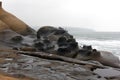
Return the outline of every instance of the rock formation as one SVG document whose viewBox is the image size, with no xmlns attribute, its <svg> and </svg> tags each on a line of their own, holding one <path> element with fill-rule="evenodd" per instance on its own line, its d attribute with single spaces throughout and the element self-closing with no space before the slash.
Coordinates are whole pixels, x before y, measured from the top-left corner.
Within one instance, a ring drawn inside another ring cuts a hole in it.
<svg viewBox="0 0 120 80">
<path fill-rule="evenodd" d="M 72 35 L 70 35 L 67 31 L 62 28 L 58 27 L 60 28 L 56 28 L 51 26 L 44 26 L 40 28 L 37 32 L 37 40 L 35 40 L 35 42 L 34 46 L 40 51 L 44 51 L 50 53 L 56 54 L 69 57 L 73 57 L 73 59 L 76 55 L 79 48 L 78 49 L 78 44 L 75 39 L 74 39 Z"/>
<path fill-rule="evenodd" d="M 104 65 L 113 67 L 120 68 L 120 61 L 118 57 L 114 55 L 110 52 L 106 51 L 99 51 L 95 49 L 92 49 L 92 46 L 88 46 L 84 45 L 82 49 L 80 49 L 76 57 L 77 59 L 84 60 L 93 60 L 98 61 Z"/>
<path fill-rule="evenodd" d="M 26 24 L 22 21 L 13 15 L 3 10 L 2 6 L 2 2 L 0 2 L 0 80 L 51 80 L 120 80 L 120 71 L 119 69 L 107 67 L 101 64 L 103 59 L 100 59 L 100 55 L 103 54 L 95 49 L 92 49 L 92 46 L 88 46 L 84 45 L 83 47 L 79 47 L 74 37 L 61 27 L 57 28 L 50 26 L 44 26 L 42 27 L 36 32 L 32 29 Z M 5 72 L 11 75 L 4 75 L 3 71 L 4 72 Z M 105 74 L 103 77 L 103 73 L 107 73 L 107 77 Z M 111 74 L 109 75 L 108 73 L 113 72 L 115 72 Z M 35 36 L 31 38 L 31 34 Z M 112 59 L 113 61 L 118 60 L 116 59 Z M 86 61 L 81 61 L 83 60 L 88 60 Z M 107 57 L 104 59 L 108 59 Z M 93 58 L 96 57 L 97 59 Z"/>
<path fill-rule="evenodd" d="M 4 28 L 3 27 L 5 28 L 8 27 L 14 31 L 18 33 L 23 35 L 27 35 L 34 34 L 34 30 L 32 29 L 26 24 L 15 16 L 10 13 L 9 13 L 2 8 L 2 2 L 0 2 L 0 30 Z"/>
<path fill-rule="evenodd" d="M 6 29 L 9 29 L 9 26 L 2 21 L 0 19 L 0 31 L 2 31 Z"/>
</svg>

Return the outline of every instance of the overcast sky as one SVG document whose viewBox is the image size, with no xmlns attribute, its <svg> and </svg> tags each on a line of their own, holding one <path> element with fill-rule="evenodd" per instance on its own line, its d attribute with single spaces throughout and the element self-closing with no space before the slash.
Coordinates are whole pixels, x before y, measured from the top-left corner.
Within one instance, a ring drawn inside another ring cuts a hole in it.
<svg viewBox="0 0 120 80">
<path fill-rule="evenodd" d="M 47 25 L 58 26 L 64 26 L 77 27 L 81 27 L 93 29 L 100 31 L 120 31 L 120 0 L 0 0 L 1 1 L 3 2 L 3 6 L 5 10 L 10 12 L 12 13 L 21 19 L 28 24 L 32 26 L 41 26 Z M 39 27 L 35 27 L 37 28 Z"/>
</svg>

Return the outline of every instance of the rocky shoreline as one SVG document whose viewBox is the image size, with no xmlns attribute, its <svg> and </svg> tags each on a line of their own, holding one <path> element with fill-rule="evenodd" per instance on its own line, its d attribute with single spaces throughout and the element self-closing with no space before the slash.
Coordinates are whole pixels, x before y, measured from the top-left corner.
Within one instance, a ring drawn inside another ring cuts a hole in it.
<svg viewBox="0 0 120 80">
<path fill-rule="evenodd" d="M 109 52 L 104 51 L 100 51 L 92 48 L 92 46 L 88 45 L 79 46 L 78 43 L 74 37 L 66 30 L 65 30 L 61 27 L 57 28 L 57 27 L 50 26 L 46 26 L 40 27 L 41 28 L 37 31 L 36 31 L 27 25 L 16 17 L 2 9 L 2 2 L 0 2 L 0 80 L 120 80 L 120 67 L 118 58 L 114 56 Z M 104 54 L 109 53 L 106 55 Z M 100 55 L 102 54 L 103 56 Z"/>
<path fill-rule="evenodd" d="M 79 46 L 75 40 L 72 35 L 71 35 L 66 31 L 67 32 L 63 34 L 64 31 L 60 32 L 59 37 L 57 34 L 56 36 L 51 33 L 53 32 L 49 33 L 49 30 L 47 30 L 48 33 L 40 35 L 42 34 L 39 33 L 39 34 L 41 37 L 38 38 L 38 34 L 36 37 L 25 36 L 20 35 L 20 37 L 15 36 L 13 37 L 10 36 L 10 39 L 5 42 L 0 45 L 0 70 L 8 75 L 9 75 L 13 78 L 17 78 L 15 80 L 19 79 L 20 80 L 120 80 L 120 70 L 119 68 L 115 68 L 108 66 L 106 66 L 97 61 L 88 59 L 91 53 L 88 53 L 92 51 L 93 51 L 92 46 L 87 46 L 79 47 Z M 80 59 L 79 60 L 77 55 L 78 55 L 80 51 L 84 51 L 81 54 L 81 58 L 79 54 Z M 46 57 L 42 56 L 38 56 L 42 54 L 50 55 L 50 57 L 48 56 Z M 43 27 L 42 28 L 55 28 L 50 26 L 45 27 L 47 26 Z M 64 56 L 65 57 L 61 59 L 61 57 L 59 59 L 59 56 Z M 20 52 L 21 50 L 22 52 L 18 54 L 17 52 Z M 59 31 L 59 27 L 54 29 L 58 29 Z M 52 39 L 50 43 L 50 39 L 48 38 L 50 38 Z M 54 40 L 51 37 L 52 37 L 54 36 Z M 38 32 L 41 30 L 41 27 L 39 31 L 38 29 Z M 14 39 L 12 42 L 11 39 Z M 57 56 L 53 57 L 55 56 L 54 55 L 59 55 Z M 64 40 L 68 40 L 67 42 Z M 51 59 L 52 54 L 53 56 Z M 30 54 L 25 54 L 28 53 Z M 35 54 L 37 53 L 38 55 Z M 13 80 L 15 79 L 10 79 Z M 19 41 L 20 39 L 20 43 Z M 8 44 L 9 42 L 9 46 Z M 17 42 L 17 46 L 16 44 Z"/>
</svg>

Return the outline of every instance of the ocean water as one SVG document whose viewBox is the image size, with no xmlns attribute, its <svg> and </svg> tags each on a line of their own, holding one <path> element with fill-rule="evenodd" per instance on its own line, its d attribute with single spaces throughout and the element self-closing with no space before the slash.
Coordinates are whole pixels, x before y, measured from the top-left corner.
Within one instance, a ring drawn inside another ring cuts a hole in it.
<svg viewBox="0 0 120 80">
<path fill-rule="evenodd" d="M 92 45 L 92 47 L 98 50 L 103 50 L 111 52 L 115 55 L 119 57 L 120 59 L 120 32 L 85 32 L 75 31 L 69 30 L 71 31 L 67 31 L 71 34 L 72 34 L 79 44 L 79 46 L 88 45 Z"/>
</svg>

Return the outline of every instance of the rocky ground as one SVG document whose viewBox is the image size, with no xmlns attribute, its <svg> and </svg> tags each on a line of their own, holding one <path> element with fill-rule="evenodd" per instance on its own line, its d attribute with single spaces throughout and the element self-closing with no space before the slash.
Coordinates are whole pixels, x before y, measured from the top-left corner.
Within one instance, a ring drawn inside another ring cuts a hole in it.
<svg viewBox="0 0 120 80">
<path fill-rule="evenodd" d="M 98 67 L 96 70 L 91 70 L 92 65 L 80 65 L 72 63 L 65 62 L 61 61 L 53 60 L 44 59 L 36 57 L 25 55 L 7 52 L 1 52 L 0 57 L 0 70 L 9 74 L 13 77 L 17 78 L 21 80 L 120 80 L 119 74 L 120 74 L 119 70 L 111 69 L 112 74 L 109 74 L 109 71 L 108 74 L 109 75 L 104 76 L 106 75 L 102 76 L 101 74 L 104 74 L 104 72 L 108 73 L 105 71 L 107 69 L 101 69 L 101 71 L 103 70 L 100 75 L 100 71 L 97 72 Z M 99 74 L 97 74 L 98 72 Z M 2 80 L 1 78 L 0 80 Z M 15 80 L 17 80 L 16 78 Z"/>
<path fill-rule="evenodd" d="M 48 53 L 48 55 L 51 55 L 53 53 L 61 56 L 65 56 L 64 58 L 68 59 L 68 56 L 70 61 L 72 59 L 77 60 L 73 54 L 74 54 L 80 51 L 78 50 L 81 49 L 78 45 L 73 36 L 69 35 L 68 32 L 64 31 L 63 30 L 62 28 L 56 29 L 58 28 L 53 28 L 56 30 L 53 30 L 54 29 L 50 27 L 48 28 L 47 29 L 48 33 L 41 34 L 40 32 L 38 33 L 37 38 L 34 38 L 34 40 L 29 37 L 29 38 L 19 35 L 18 37 L 11 35 L 14 37 L 9 37 L 9 41 L 7 38 L 8 43 L 2 42 L 1 40 L 0 51 L 0 80 L 120 80 L 120 69 L 102 65 L 102 64 L 97 61 L 91 61 L 93 60 L 85 61 L 84 60 L 85 64 L 79 64 L 75 62 L 63 61 L 59 59 L 53 59 L 36 56 L 24 54 L 19 54 L 15 52 L 18 51 L 22 51 L 27 52 L 25 51 L 34 52 L 39 52 Z M 90 51 L 92 50 L 90 46 L 86 47 L 91 50 Z M 93 65 L 102 66 L 100 67 L 96 67 Z M 52 32 L 50 32 L 50 34 L 48 29 L 52 30 Z M 88 53 L 85 53 L 85 55 L 88 55 Z M 18 41 L 16 45 L 16 40 Z M 34 44 L 29 44 L 32 42 Z M 33 48 L 28 48 L 28 47 L 32 47 Z M 11 51 L 11 50 L 15 50 L 16 51 Z M 87 51 L 84 52 L 88 52 L 88 49 Z M 80 59 L 78 62 L 81 61 Z M 21 39 L 22 37 L 23 39 L 23 40 Z M 56 31 L 57 29 L 57 33 Z M 11 40 L 12 38 L 12 42 Z M 20 43 L 19 41 L 20 39 Z"/>
<path fill-rule="evenodd" d="M 95 49 L 92 49 L 92 46 L 86 46 L 80 47 L 76 41 L 74 37 L 61 27 L 57 28 L 50 26 L 45 26 L 41 28 L 37 31 L 34 30 L 28 25 L 12 14 L 4 10 L 2 6 L 2 2 L 0 2 L 0 80 L 120 80 L 120 70 L 120 66 L 117 64 L 113 65 L 118 59 L 115 56 L 114 59 L 108 58 L 107 62 L 106 63 L 106 58 L 102 58 L 102 59 L 98 57 L 96 58 L 100 52 Z M 112 65 L 110 65 L 109 64 L 110 61 Z M 110 66 L 104 66 L 108 64 Z M 119 67 L 119 68 L 112 68 L 114 67 Z M 87 60 L 88 61 L 83 61 L 83 60 Z M 94 61 L 92 60 L 95 59 Z M 104 59 L 103 61 L 101 60 Z"/>
</svg>

